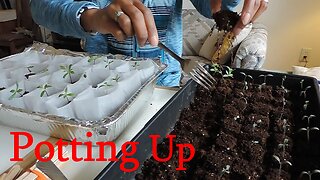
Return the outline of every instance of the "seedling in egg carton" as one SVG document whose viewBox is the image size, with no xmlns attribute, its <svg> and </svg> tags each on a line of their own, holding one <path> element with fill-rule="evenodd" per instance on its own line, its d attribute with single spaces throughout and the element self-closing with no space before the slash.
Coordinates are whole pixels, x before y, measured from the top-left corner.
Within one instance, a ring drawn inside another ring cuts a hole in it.
<svg viewBox="0 0 320 180">
<path fill-rule="evenodd" d="M 75 94 L 71 92 L 68 92 L 67 86 L 61 94 L 60 93 L 58 97 L 61 97 L 67 100 L 69 104 L 71 102 L 70 98 L 75 97 Z"/>
<path fill-rule="evenodd" d="M 72 68 L 72 64 L 68 64 L 70 65 L 62 65 L 61 64 L 60 69 L 62 69 L 63 73 L 64 71 L 65 73 L 63 76 L 63 78 L 66 78 L 68 76 L 70 80 L 71 85 L 73 82 L 72 77 L 71 75 L 75 73 L 73 69 Z"/>
<path fill-rule="evenodd" d="M 18 94 L 20 98 L 21 97 L 23 96 L 23 89 L 19 88 L 19 84 L 17 82 L 16 85 L 15 89 L 10 90 L 10 94 L 11 92 L 12 94 L 9 98 L 9 100 L 13 100 L 12 99 L 17 97 Z"/>
<path fill-rule="evenodd" d="M 39 86 L 38 87 L 40 90 L 41 88 L 40 97 L 41 97 L 45 96 L 43 95 L 49 96 L 47 89 L 51 87 L 53 87 L 48 83 L 43 84 L 45 85 Z"/>
</svg>

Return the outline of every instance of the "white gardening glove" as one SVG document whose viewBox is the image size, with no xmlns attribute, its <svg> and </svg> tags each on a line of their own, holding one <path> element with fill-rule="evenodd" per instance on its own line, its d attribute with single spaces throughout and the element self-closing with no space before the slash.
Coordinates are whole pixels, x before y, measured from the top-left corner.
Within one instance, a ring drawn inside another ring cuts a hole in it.
<svg viewBox="0 0 320 180">
<path fill-rule="evenodd" d="M 254 24 L 254 26 L 248 36 L 243 40 L 238 49 L 234 60 L 232 63 L 232 67 L 238 68 L 253 69 L 260 69 L 265 61 L 267 49 L 267 32 L 265 27 L 261 24 Z"/>
</svg>

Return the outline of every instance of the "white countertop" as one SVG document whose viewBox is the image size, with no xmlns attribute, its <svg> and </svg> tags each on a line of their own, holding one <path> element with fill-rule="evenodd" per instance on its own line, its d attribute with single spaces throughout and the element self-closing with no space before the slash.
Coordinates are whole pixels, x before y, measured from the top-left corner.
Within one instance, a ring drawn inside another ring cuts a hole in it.
<svg viewBox="0 0 320 180">
<path fill-rule="evenodd" d="M 144 126 L 163 106 L 177 91 L 176 90 L 162 89 L 156 88 L 151 99 L 150 98 L 150 103 L 146 104 L 141 109 L 141 113 L 138 113 L 133 119 L 132 123 L 128 125 L 127 129 L 117 138 L 115 142 L 117 147 L 117 152 L 121 151 L 121 145 L 128 141 L 130 141 Z M 71 180 L 74 179 L 92 179 L 96 177 L 103 169 L 110 162 L 74 162 L 70 160 L 61 164 L 59 167 L 67 178 Z M 0 126 L 0 138 L 1 152 L 5 154 L 2 155 L 0 160 L 2 169 L 0 167 L 0 173 L 3 172 L 3 169 L 7 169 L 8 167 L 12 166 L 13 162 L 10 162 L 10 159 L 13 155 L 13 139 L 11 134 L 10 136 L 10 131 L 17 131 L 17 129 L 13 129 L 8 127 Z M 86 146 L 81 146 L 83 147 L 78 147 L 77 156 L 80 157 L 86 157 Z M 48 137 L 33 133 L 35 141 L 34 143 L 42 141 L 48 138 Z M 93 157 L 98 157 L 99 148 L 94 146 L 93 151 Z M 22 153 L 26 154 L 31 151 L 35 146 L 26 150 Z M 71 146 L 67 146 L 67 151 L 71 157 Z M 110 149 L 106 149 L 105 156 L 110 155 Z"/>
</svg>

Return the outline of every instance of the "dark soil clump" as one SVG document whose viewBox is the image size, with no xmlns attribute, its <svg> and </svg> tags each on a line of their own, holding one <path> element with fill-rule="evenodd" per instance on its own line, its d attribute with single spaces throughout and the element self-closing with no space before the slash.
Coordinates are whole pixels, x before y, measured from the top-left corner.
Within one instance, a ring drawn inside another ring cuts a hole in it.
<svg viewBox="0 0 320 180">
<path fill-rule="evenodd" d="M 240 16 L 235 12 L 227 10 L 222 10 L 218 12 L 213 14 L 213 16 L 212 16 L 216 23 L 216 26 L 219 31 L 231 31 L 236 24 L 240 18 Z"/>
</svg>

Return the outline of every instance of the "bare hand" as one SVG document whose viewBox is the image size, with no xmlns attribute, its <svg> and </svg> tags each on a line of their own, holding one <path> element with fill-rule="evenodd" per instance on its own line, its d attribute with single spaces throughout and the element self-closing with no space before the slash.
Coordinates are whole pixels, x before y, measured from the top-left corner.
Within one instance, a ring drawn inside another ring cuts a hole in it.
<svg viewBox="0 0 320 180">
<path fill-rule="evenodd" d="M 85 30 L 98 32 L 104 34 L 112 34 L 118 41 L 122 41 L 131 36 L 136 35 L 137 39 L 140 46 L 144 46 L 148 40 L 152 46 L 157 46 L 158 42 L 158 35 L 153 16 L 150 10 L 146 7 L 143 4 L 140 0 L 114 0 L 110 5 L 102 9 L 91 9 L 87 10 L 82 14 L 81 19 L 81 23 Z M 122 12 L 120 16 L 116 17 L 116 12 Z"/>
<path fill-rule="evenodd" d="M 268 0 L 244 0 L 244 5 L 242 9 L 241 16 L 240 20 L 237 23 L 233 30 L 233 33 L 237 36 L 240 32 L 248 23 L 253 22 L 267 9 L 268 4 Z M 211 0 L 211 8 L 213 13 L 215 13 L 221 10 L 221 6 L 222 0 Z"/>
</svg>

